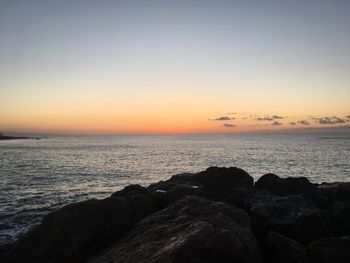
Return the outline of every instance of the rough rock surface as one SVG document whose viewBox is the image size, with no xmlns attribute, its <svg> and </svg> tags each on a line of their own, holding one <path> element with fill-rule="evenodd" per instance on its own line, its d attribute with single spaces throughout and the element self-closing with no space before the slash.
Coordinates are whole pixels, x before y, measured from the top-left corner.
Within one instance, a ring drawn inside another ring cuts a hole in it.
<svg viewBox="0 0 350 263">
<path fill-rule="evenodd" d="M 350 202 L 346 203 L 340 202 L 333 204 L 330 209 L 331 221 L 330 226 L 331 224 L 331 231 L 332 235 L 337 236 L 350 235 Z"/>
<path fill-rule="evenodd" d="M 326 238 L 320 239 L 312 242 L 308 245 L 307 250 L 310 262 L 311 263 L 350 263 L 350 236 L 346 236 L 342 237 L 334 238 L 336 237 Z"/>
<path fill-rule="evenodd" d="M 320 209 L 313 205 L 312 201 L 305 198 L 299 195 L 283 196 L 284 197 L 258 193 L 248 198 L 247 203 L 247 209 L 249 214 L 252 218 L 255 232 L 259 237 L 266 235 L 270 231 L 275 231 L 300 242 L 306 244 L 312 240 L 328 235 L 328 215 L 326 211 Z"/>
<path fill-rule="evenodd" d="M 201 172 L 192 174 L 190 173 L 180 174 L 172 176 L 169 180 L 163 181 L 153 184 L 148 187 L 148 190 L 163 193 L 163 200 L 173 201 L 178 200 L 187 195 L 192 195 L 204 197 L 211 200 L 227 202 L 242 207 L 246 198 L 253 191 L 254 180 L 249 174 L 240 168 L 232 167 L 228 168 L 216 167 L 211 167 Z"/>
<path fill-rule="evenodd" d="M 266 261 L 270 262 L 281 263 L 307 263 L 308 261 L 306 254 L 305 247 L 301 244 L 280 234 L 276 232 L 271 231 L 267 235 L 264 241 L 265 251 L 265 257 Z"/>
<path fill-rule="evenodd" d="M 311 183 L 306 177 L 295 177 L 281 178 L 274 174 L 266 174 L 259 178 L 255 184 L 255 188 L 268 191 L 275 194 L 283 196 L 287 195 L 304 194 L 313 190 L 317 187 Z"/>
<path fill-rule="evenodd" d="M 115 197 L 102 200 L 90 200 L 66 206 L 50 214 L 43 219 L 42 223 L 31 231 L 18 242 L 14 251 L 14 262 L 84 262 L 94 253 L 106 247 L 129 231 L 139 220 L 148 215 L 156 212 L 156 206 L 152 198 L 141 192 L 123 197 Z"/>
<path fill-rule="evenodd" d="M 0 246 L 0 263 L 28 262 L 43 263 L 118 262 L 285 262 L 349 262 L 349 237 L 341 237 L 350 235 L 350 183 L 332 183 L 312 184 L 305 178 L 281 178 L 273 174 L 264 175 L 254 185 L 252 177 L 245 171 L 236 167 L 226 168 L 211 167 L 200 173 L 174 175 L 168 180 L 153 184 L 146 188 L 138 185 L 131 185 L 103 200 L 92 200 L 68 205 L 46 216 L 40 225 L 34 228 L 15 243 Z M 306 249 L 306 259 L 304 245 Z"/>
<path fill-rule="evenodd" d="M 91 263 L 106 262 L 145 262 L 163 263 L 170 262 L 188 263 L 223 262 L 261 262 L 260 251 L 257 241 L 251 231 L 250 220 L 249 216 L 242 210 L 233 207 L 223 203 L 210 201 L 196 197 L 187 197 L 171 205 L 167 208 L 139 222 L 135 228 L 124 238 L 96 259 L 89 261 Z"/>
</svg>

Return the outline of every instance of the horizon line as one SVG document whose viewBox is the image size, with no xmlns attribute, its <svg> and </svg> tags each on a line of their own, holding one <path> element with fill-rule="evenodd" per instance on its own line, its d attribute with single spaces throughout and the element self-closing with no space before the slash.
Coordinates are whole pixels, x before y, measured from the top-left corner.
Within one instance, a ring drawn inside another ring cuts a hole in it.
<svg viewBox="0 0 350 263">
<path fill-rule="evenodd" d="M 134 132 L 127 133 L 109 132 L 105 133 L 93 132 L 77 132 L 73 131 L 69 132 L 41 131 L 27 131 L 29 132 L 21 131 L 1 131 L 1 133 L 11 135 L 31 135 L 54 136 L 163 136 L 169 136 L 192 135 L 224 135 L 243 134 L 266 133 L 272 134 L 285 133 L 304 133 L 302 132 L 311 133 L 325 133 L 329 132 L 344 133 L 350 133 L 350 125 L 343 125 L 345 126 L 329 127 L 306 127 L 290 128 L 275 130 L 264 129 L 260 130 L 235 131 L 221 132 L 196 132 L 172 133 L 166 132 L 152 133 L 154 132 L 146 133 L 148 132 L 142 133 Z"/>
</svg>

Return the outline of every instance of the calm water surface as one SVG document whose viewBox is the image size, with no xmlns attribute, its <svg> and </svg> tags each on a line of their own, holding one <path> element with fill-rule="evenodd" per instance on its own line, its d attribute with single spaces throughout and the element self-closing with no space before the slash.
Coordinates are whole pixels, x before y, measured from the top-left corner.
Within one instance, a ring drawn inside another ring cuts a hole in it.
<svg viewBox="0 0 350 263">
<path fill-rule="evenodd" d="M 0 244 L 14 240 L 30 227 L 38 223 L 44 215 L 68 203 L 93 198 L 103 198 L 129 184 L 138 184 L 145 185 L 168 178 L 177 173 L 201 171 L 209 166 L 235 166 L 243 168 L 255 178 L 269 172 L 275 173 L 281 176 L 306 176 L 314 182 L 350 181 L 350 135 L 319 135 L 253 134 L 239 135 L 170 136 L 128 136 L 62 137 L 33 140 L 0 141 Z"/>
</svg>

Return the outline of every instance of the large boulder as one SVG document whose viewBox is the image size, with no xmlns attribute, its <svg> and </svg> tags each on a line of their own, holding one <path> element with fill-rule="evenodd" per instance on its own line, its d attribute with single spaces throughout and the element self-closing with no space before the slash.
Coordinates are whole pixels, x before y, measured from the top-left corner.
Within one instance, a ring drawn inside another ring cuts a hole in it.
<svg viewBox="0 0 350 263">
<path fill-rule="evenodd" d="M 350 203 L 350 183 L 345 183 L 338 182 L 334 183 L 324 183 L 317 185 L 317 187 L 311 191 L 308 192 L 304 195 L 313 200 L 314 204 L 323 209 L 329 209 L 336 203 Z"/>
<path fill-rule="evenodd" d="M 310 263 L 350 263 L 350 236 L 345 236 L 343 237 L 337 237 L 339 238 L 333 237 L 320 239 L 312 242 L 308 245 L 307 250 L 308 255 Z"/>
<path fill-rule="evenodd" d="M 341 236 L 350 235 L 350 202 L 346 203 L 339 202 L 334 204 L 333 204 L 329 210 L 330 210 L 331 219 L 330 220 L 330 224 L 331 232 L 333 236 Z"/>
<path fill-rule="evenodd" d="M 172 201 L 178 200 L 187 195 L 201 196 L 212 200 L 223 201 L 229 201 L 233 204 L 235 199 L 241 201 L 253 188 L 253 178 L 246 172 L 240 168 L 232 167 L 228 168 L 220 167 L 210 167 L 204 171 L 197 173 L 189 173 L 174 175 L 169 180 L 156 183 L 149 186 L 147 190 L 166 193 Z"/>
<path fill-rule="evenodd" d="M 52 262 L 73 263 L 84 262 L 92 255 L 110 245 L 125 234 L 141 219 L 157 211 L 157 207 L 151 196 L 147 194 L 142 187 L 130 187 L 133 189 L 126 189 L 123 194 L 116 194 L 112 197 L 101 200 L 90 200 L 68 205 L 46 216 L 40 225 L 36 227 L 19 240 L 13 253 L 13 262 L 34 262 L 38 263 L 43 262 L 47 263 Z"/>
<path fill-rule="evenodd" d="M 15 246 L 11 243 L 7 244 L 0 244 L 0 262 L 5 263 L 10 262 L 12 261 L 11 252 Z"/>
<path fill-rule="evenodd" d="M 109 249 L 103 252 L 97 257 L 88 262 L 91 263 L 123 262 L 164 263 L 193 263 L 226 262 L 255 263 L 261 262 L 261 257 L 258 244 L 254 236 L 251 231 L 250 218 L 244 211 L 224 203 L 210 201 L 197 197 L 185 197 L 185 198 L 172 204 L 168 207 L 142 220 L 128 234 Z"/>
<path fill-rule="evenodd" d="M 251 195 L 246 202 L 246 208 L 252 219 L 255 233 L 260 237 L 264 236 L 270 231 L 275 231 L 304 244 L 306 244 L 315 239 L 326 236 L 328 233 L 328 228 L 329 216 L 327 212 L 318 208 L 309 200 L 300 195 L 279 196 L 263 193 L 256 193 L 255 195 Z"/>
<path fill-rule="evenodd" d="M 303 245 L 296 241 L 286 237 L 276 232 L 271 231 L 267 235 L 264 240 L 265 254 L 265 262 L 284 263 L 306 263 L 308 262 L 304 245 Z"/>
<path fill-rule="evenodd" d="M 266 174 L 261 177 L 258 180 L 255 184 L 255 188 L 261 190 L 265 190 L 278 195 L 282 196 L 289 195 L 304 194 L 316 189 L 316 186 L 309 181 L 306 177 L 295 177 L 281 178 L 274 174 Z"/>
<path fill-rule="evenodd" d="M 337 202 L 343 202 L 350 203 L 350 182 L 346 183 L 337 183 L 333 184 L 333 188 L 332 186 L 328 188 L 332 188 L 335 190 L 334 193 L 334 201 Z"/>
<path fill-rule="evenodd" d="M 338 182 L 334 183 L 323 183 L 315 185 L 317 187 L 305 193 L 303 195 L 312 200 L 314 204 L 320 208 L 325 209 L 329 209 L 336 203 L 350 203 L 350 183 L 343 183 Z"/>
</svg>

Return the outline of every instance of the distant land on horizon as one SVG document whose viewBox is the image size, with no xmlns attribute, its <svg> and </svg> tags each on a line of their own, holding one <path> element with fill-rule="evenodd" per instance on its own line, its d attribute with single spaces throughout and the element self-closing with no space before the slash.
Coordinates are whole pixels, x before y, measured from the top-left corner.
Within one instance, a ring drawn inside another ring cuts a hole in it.
<svg viewBox="0 0 350 263">
<path fill-rule="evenodd" d="M 37 140 L 42 139 L 38 137 L 34 137 L 20 136 L 5 135 L 2 133 L 0 133 L 0 140 L 9 140 L 24 139 L 35 139 Z"/>
</svg>

